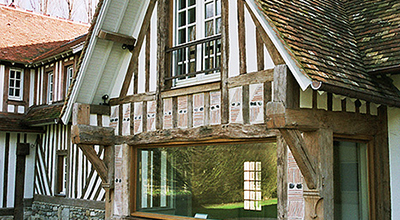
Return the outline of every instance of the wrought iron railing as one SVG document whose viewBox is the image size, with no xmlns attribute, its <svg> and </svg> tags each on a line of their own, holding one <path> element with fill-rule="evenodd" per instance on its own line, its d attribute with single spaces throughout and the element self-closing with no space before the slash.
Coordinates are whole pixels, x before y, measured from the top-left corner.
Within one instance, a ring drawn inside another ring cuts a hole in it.
<svg viewBox="0 0 400 220">
<path fill-rule="evenodd" d="M 166 49 L 167 56 L 170 60 L 171 65 L 170 68 L 170 74 L 165 79 L 166 81 L 171 80 L 182 80 L 195 77 L 200 74 L 204 74 L 206 75 L 220 72 L 221 40 L 221 35 L 215 36 L 183 44 L 170 48 Z"/>
</svg>

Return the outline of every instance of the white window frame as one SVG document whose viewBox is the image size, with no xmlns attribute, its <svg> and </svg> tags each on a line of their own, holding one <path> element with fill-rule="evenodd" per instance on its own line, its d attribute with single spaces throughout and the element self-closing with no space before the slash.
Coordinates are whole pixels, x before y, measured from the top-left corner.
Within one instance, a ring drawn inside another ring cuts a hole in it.
<svg viewBox="0 0 400 220">
<path fill-rule="evenodd" d="M 69 95 L 68 94 L 68 91 L 72 81 L 73 77 L 74 70 L 72 65 L 68 66 L 67 65 L 66 72 L 66 83 L 65 96 Z"/>
<path fill-rule="evenodd" d="M 8 89 L 8 97 L 10 100 L 21 101 L 23 100 L 23 89 L 24 77 L 24 73 L 22 69 L 16 68 L 10 68 L 9 72 Z M 16 78 L 17 72 L 21 73 L 20 74 L 20 79 Z M 17 96 L 15 95 L 15 91 L 18 90 L 19 90 L 19 95 Z M 18 81 L 20 82 L 19 87 L 16 86 L 17 82 Z M 12 90 L 13 91 L 13 95 L 10 95 L 10 91 Z M 11 77 L 12 74 L 10 73 L 14 72 L 14 77 Z M 13 81 L 15 83 L 10 83 Z M 14 85 L 11 85 L 12 84 Z"/>
<path fill-rule="evenodd" d="M 47 94 L 47 98 L 48 104 L 51 104 L 54 100 L 53 101 L 54 89 L 54 72 L 52 71 L 50 72 L 48 72 L 48 81 Z"/>
<path fill-rule="evenodd" d="M 177 46 L 181 45 L 178 40 L 179 36 L 179 30 L 186 29 L 186 40 L 183 44 L 203 39 L 214 36 L 220 35 L 222 33 L 216 33 L 217 19 L 221 19 L 221 9 L 219 10 L 220 14 L 217 15 L 215 11 L 217 2 L 221 4 L 221 0 L 196 0 L 196 4 L 192 6 L 188 6 L 189 0 L 186 0 L 186 9 L 178 9 L 180 0 L 174 0 L 174 18 L 173 45 Z M 194 77 L 187 77 L 184 79 L 173 79 L 173 87 L 182 87 L 204 83 L 219 81 L 220 79 L 220 72 L 214 72 L 206 74 L 204 73 L 198 74 Z M 185 25 L 178 27 L 179 17 L 179 12 L 181 12 L 192 8 L 194 7 L 196 11 L 196 20 L 194 24 L 196 32 L 194 41 L 189 41 L 188 31 L 188 27 L 192 27 L 193 24 L 188 25 L 189 16 L 187 12 Z M 202 51 L 201 45 L 197 45 L 197 52 L 196 56 L 201 59 L 197 59 L 196 66 L 196 70 L 201 69 L 202 62 L 205 62 L 205 56 L 202 56 Z M 206 27 L 205 23 L 210 20 L 214 20 L 214 31 L 213 35 L 205 36 Z M 214 1 L 214 16 L 209 18 L 205 18 L 206 14 L 206 4 Z M 174 64 L 172 71 L 176 73 L 177 71 Z M 177 56 L 173 56 L 175 57 L 173 62 L 176 62 Z M 220 51 L 217 56 L 221 56 Z M 187 65 L 188 61 L 184 61 Z M 185 67 L 188 69 L 189 67 Z"/>
</svg>

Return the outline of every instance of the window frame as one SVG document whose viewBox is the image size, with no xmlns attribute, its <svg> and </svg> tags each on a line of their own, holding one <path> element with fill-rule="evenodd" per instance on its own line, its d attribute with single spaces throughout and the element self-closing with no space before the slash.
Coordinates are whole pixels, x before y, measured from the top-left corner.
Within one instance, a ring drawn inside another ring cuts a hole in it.
<svg viewBox="0 0 400 220">
<path fill-rule="evenodd" d="M 48 104 L 52 104 L 54 101 L 54 90 L 55 92 L 54 85 L 55 87 L 54 78 L 54 71 L 51 71 L 47 72 L 47 102 Z"/>
<path fill-rule="evenodd" d="M 11 100 L 18 101 L 22 101 L 23 99 L 24 78 L 24 70 L 20 68 L 10 68 L 9 70 L 8 87 L 8 91 L 7 89 L 8 95 L 8 99 Z M 11 95 L 10 96 L 10 91 L 12 88 L 15 95 L 15 89 L 19 89 L 19 96 Z M 20 74 L 20 79 L 17 79 L 16 78 L 16 73 L 19 72 Z M 20 81 L 20 86 L 18 87 L 15 86 L 18 80 Z M 14 71 L 14 75 L 15 77 L 11 78 L 11 72 Z M 13 82 L 14 86 L 11 86 L 11 80 L 15 81 Z"/>
<path fill-rule="evenodd" d="M 69 167 L 68 154 L 66 150 L 57 150 L 57 165 L 56 178 L 57 176 L 56 183 L 56 187 L 55 191 L 57 196 L 61 196 L 65 197 L 67 195 L 68 183 L 68 173 Z"/>
<path fill-rule="evenodd" d="M 220 19 L 220 28 L 222 25 L 222 8 L 219 9 L 219 15 L 216 11 L 217 3 L 218 1 L 221 8 L 221 0 L 205 0 L 195 1 L 195 4 L 190 6 L 188 4 L 190 0 L 186 0 L 186 6 L 180 10 L 178 5 L 181 0 L 173 0 L 173 16 L 172 20 L 173 24 L 172 39 L 172 43 L 173 47 L 178 47 L 186 44 L 195 43 L 210 38 L 214 38 L 221 35 L 221 28 L 218 34 L 217 31 L 217 20 Z M 206 45 L 200 44 L 194 46 L 196 51 L 195 54 L 195 58 L 190 58 L 190 46 L 184 54 L 184 57 L 182 61 L 178 61 L 178 55 L 177 51 L 173 52 L 171 59 L 173 65 L 171 67 L 171 76 L 179 76 L 178 71 L 180 65 L 184 65 L 185 73 L 191 72 L 191 66 L 193 60 L 196 74 L 192 74 L 195 76 L 184 76 L 184 78 L 178 78 L 172 79 L 172 87 L 177 88 L 219 81 L 221 78 L 221 73 L 217 70 L 213 70 L 209 72 L 200 72 L 204 69 L 209 70 L 205 68 L 207 57 L 211 60 L 213 68 L 209 69 L 214 69 L 221 66 L 221 52 L 217 50 L 218 46 L 216 45 L 217 41 L 211 41 L 212 47 L 217 52 L 207 55 L 206 54 Z M 206 18 L 206 4 L 210 3 L 213 3 L 214 10 L 213 11 L 213 16 Z M 206 36 L 206 22 L 213 20 L 213 34 Z M 186 18 L 185 25 L 179 26 L 179 12 L 186 12 L 185 20 Z M 189 10 L 193 8 L 195 9 L 195 22 L 188 24 L 189 18 Z M 179 31 L 185 29 L 186 29 L 185 34 L 186 40 L 180 44 L 179 40 Z M 189 28 L 194 26 L 195 32 L 195 36 L 193 40 L 189 40 Z M 215 60 L 215 56 L 217 56 L 219 60 L 219 66 L 217 60 Z M 221 38 L 218 42 L 222 43 Z"/>
<path fill-rule="evenodd" d="M 68 91 L 73 79 L 74 69 L 73 65 L 72 64 L 65 67 L 65 98 L 68 94 Z"/>
<path fill-rule="evenodd" d="M 147 149 L 163 147 L 167 148 L 182 147 L 204 146 L 207 145 L 233 145 L 240 144 L 263 143 L 277 143 L 276 137 L 271 137 L 269 138 L 261 138 L 249 140 L 240 140 L 232 141 L 220 140 L 216 139 L 211 142 L 204 141 L 189 143 L 176 143 L 172 145 L 167 144 L 167 145 L 154 144 L 129 146 L 131 154 L 134 158 L 137 158 L 140 149 Z M 155 219 L 180 219 L 184 220 L 191 219 L 197 219 L 194 217 L 180 216 L 174 215 L 170 215 L 146 212 L 137 211 L 137 202 L 139 202 L 137 198 L 137 190 L 139 186 L 139 183 L 137 179 L 139 175 L 138 168 L 138 161 L 135 159 L 130 166 L 134 172 L 131 172 L 130 177 L 133 181 L 130 181 L 129 188 L 131 193 L 130 195 L 131 201 L 129 205 L 131 212 L 130 216 L 135 217 L 141 217 Z M 279 166 L 277 163 L 277 176 L 279 172 Z M 279 207 L 279 198 L 277 202 L 277 207 Z M 277 184 L 277 190 L 279 191 L 279 184 Z M 279 197 L 279 192 L 278 193 L 278 199 Z"/>
</svg>

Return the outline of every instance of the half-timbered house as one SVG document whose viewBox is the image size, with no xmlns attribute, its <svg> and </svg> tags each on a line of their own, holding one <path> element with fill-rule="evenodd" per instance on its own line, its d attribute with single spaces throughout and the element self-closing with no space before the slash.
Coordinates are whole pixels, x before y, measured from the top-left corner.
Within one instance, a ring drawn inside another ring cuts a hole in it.
<svg viewBox="0 0 400 220">
<path fill-rule="evenodd" d="M 89 159 L 101 177 L 106 194 L 106 218 L 147 219 L 385 219 L 396 218 L 400 211 L 395 205 L 399 195 L 395 181 L 399 178 L 398 145 L 400 94 L 397 86 L 400 60 L 399 1 L 361 1 L 331 0 L 327 1 L 245 0 L 149 0 L 112 0 L 100 2 L 99 14 L 93 23 L 73 85 L 62 112 L 62 120 L 65 124 L 72 120 L 72 139 Z M 103 118 L 98 109 L 103 101 L 110 105 L 110 127 L 94 126 L 93 122 Z M 104 158 L 97 157 L 95 149 L 99 145 L 105 148 Z"/>
<path fill-rule="evenodd" d="M 99 210 L 97 215 L 104 216 L 104 192 L 100 186 L 99 177 L 83 154 L 71 142 L 71 124 L 61 124 L 59 116 L 66 96 L 74 74 L 89 26 L 84 24 L 22 10 L 11 6 L 0 5 L 0 80 L 1 84 L 0 97 L 0 217 L 6 215 L 14 215 L 14 219 L 23 219 L 24 209 L 27 216 L 35 217 L 40 213 L 53 213 L 49 217 L 72 216 L 79 212 L 84 213 L 92 208 Z M 82 207 L 80 211 L 74 210 L 74 207 Z M 103 150 L 97 149 L 100 156 Z"/>
</svg>

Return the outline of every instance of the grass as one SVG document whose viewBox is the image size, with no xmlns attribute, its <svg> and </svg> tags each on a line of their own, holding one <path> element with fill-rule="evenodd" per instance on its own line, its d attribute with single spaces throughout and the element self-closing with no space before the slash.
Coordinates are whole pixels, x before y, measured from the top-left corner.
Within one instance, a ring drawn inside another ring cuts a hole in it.
<svg viewBox="0 0 400 220">
<path fill-rule="evenodd" d="M 231 209 L 244 208 L 244 203 L 242 202 L 237 202 L 237 203 L 219 204 L 205 205 L 204 208 L 209 209 Z M 276 205 L 277 203 L 277 198 L 275 198 L 273 199 L 265 200 L 261 201 L 261 206 Z"/>
</svg>

